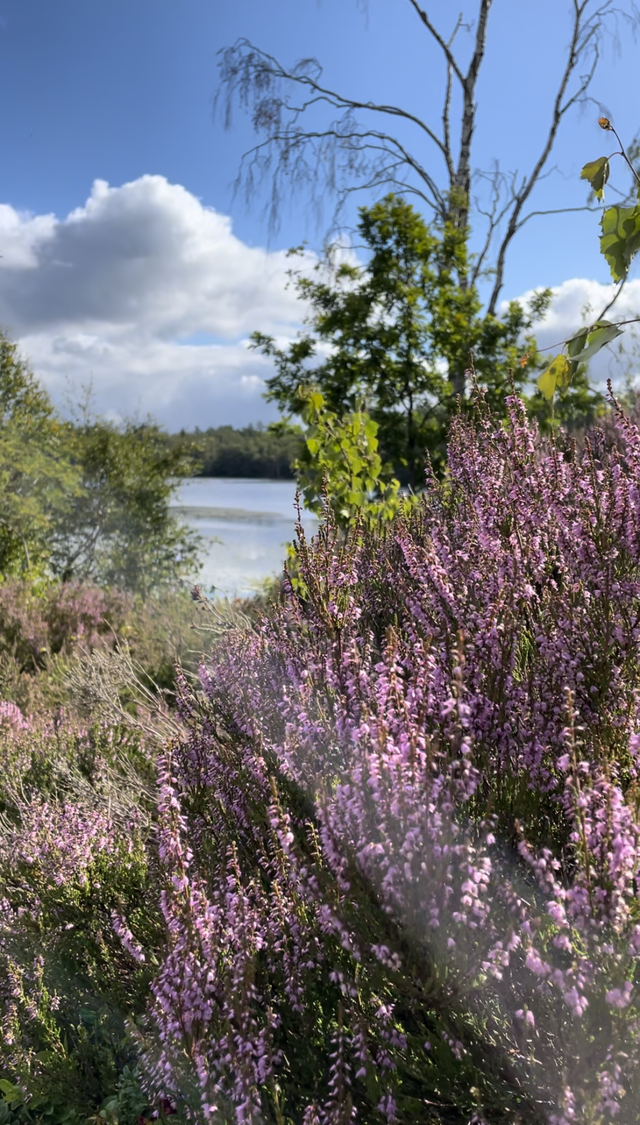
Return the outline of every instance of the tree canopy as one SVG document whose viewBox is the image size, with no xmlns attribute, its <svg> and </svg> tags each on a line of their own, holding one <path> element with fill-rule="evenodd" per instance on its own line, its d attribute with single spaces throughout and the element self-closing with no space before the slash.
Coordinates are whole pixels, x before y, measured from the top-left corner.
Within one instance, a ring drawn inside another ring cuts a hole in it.
<svg viewBox="0 0 640 1125">
<path fill-rule="evenodd" d="M 392 193 L 374 205 L 359 208 L 358 236 L 367 256 L 364 265 L 323 258 L 312 277 L 292 270 L 293 285 L 310 310 L 305 331 L 287 348 L 278 347 L 272 337 L 255 332 L 253 345 L 274 359 L 275 373 L 267 382 L 267 397 L 292 414 L 300 414 L 303 402 L 299 389 L 308 384 L 320 389 L 327 409 L 341 417 L 363 406 L 377 424 L 381 455 L 403 483 L 421 487 L 427 450 L 436 462 L 443 461 L 448 421 L 457 407 L 452 391 L 456 371 L 473 366 L 493 408 L 501 409 L 512 385 L 523 386 L 541 361 L 531 331 L 532 323 L 544 313 L 551 295 L 547 289 L 536 294 L 527 308 L 512 301 L 503 317 L 483 314 L 476 288 L 460 284 L 460 274 L 465 272 L 468 249 L 465 233 L 450 224 L 429 226 L 411 203 Z M 524 347 L 529 356 L 526 370 L 518 363 Z"/>
<path fill-rule="evenodd" d="M 56 418 L 49 398 L 18 353 L 17 346 L 0 332 L 0 573 L 4 576 L 40 570 L 50 551 L 50 536 L 54 523 L 62 524 L 77 494 L 80 484 L 78 475 L 68 456 L 65 429 Z"/>
<path fill-rule="evenodd" d="M 0 332 L 0 578 L 16 576 L 92 580 L 146 593 L 192 569 L 197 539 L 174 519 L 168 506 L 177 481 L 191 472 L 191 464 L 180 444 L 170 448 L 155 425 L 128 422 L 120 426 L 89 416 L 75 424 L 59 419 L 48 396 L 8 337 Z"/>
</svg>

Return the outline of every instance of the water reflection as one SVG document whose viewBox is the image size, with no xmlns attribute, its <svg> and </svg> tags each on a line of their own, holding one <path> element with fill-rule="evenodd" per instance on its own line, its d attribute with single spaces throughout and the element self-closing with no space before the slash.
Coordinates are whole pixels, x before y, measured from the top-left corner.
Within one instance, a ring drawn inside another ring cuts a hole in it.
<svg viewBox="0 0 640 1125">
<path fill-rule="evenodd" d="M 257 479 L 195 478 L 182 484 L 175 497 L 173 510 L 205 539 L 206 559 L 197 580 L 206 588 L 215 587 L 216 592 L 231 597 L 252 595 L 262 580 L 280 572 L 285 555 L 285 546 L 294 536 L 295 512 L 294 508 L 295 482 Z M 318 521 L 308 513 L 304 513 L 304 526 L 309 534 L 313 534 Z"/>
</svg>

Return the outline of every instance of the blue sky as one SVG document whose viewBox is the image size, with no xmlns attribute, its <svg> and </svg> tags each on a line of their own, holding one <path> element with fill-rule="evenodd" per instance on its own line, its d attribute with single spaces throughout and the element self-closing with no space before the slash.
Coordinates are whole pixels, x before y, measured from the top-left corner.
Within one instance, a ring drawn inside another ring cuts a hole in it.
<svg viewBox="0 0 640 1125">
<path fill-rule="evenodd" d="M 441 61 L 406 0 L 295 0 L 15 0 L 0 0 L 0 141 L 3 157 L 0 185 L 0 319 L 21 344 L 58 401 L 82 382 L 92 381 L 98 408 L 116 413 L 150 410 L 169 426 L 251 421 L 272 416 L 261 397 L 266 362 L 246 350 L 246 338 L 254 326 L 286 338 L 294 333 L 301 310 L 284 288 L 284 248 L 308 238 L 311 250 L 319 248 L 323 231 L 312 224 L 303 198 L 283 209 L 281 229 L 269 238 L 260 198 L 247 207 L 233 201 L 231 187 L 242 152 L 253 143 L 254 133 L 240 112 L 228 133 L 211 118 L 218 50 L 244 35 L 287 63 L 312 54 L 323 62 L 326 84 L 355 97 L 396 102 L 438 125 L 443 85 Z M 545 137 L 556 79 L 564 63 L 571 5 L 563 0 L 493 0 L 486 57 L 478 89 L 479 114 L 473 166 L 488 169 L 497 157 L 505 170 L 527 169 Z M 597 216 L 586 214 L 533 219 L 523 230 L 509 257 L 504 297 L 515 297 L 543 284 L 558 287 L 558 302 L 544 335 L 572 326 L 586 298 L 598 302 L 608 282 L 606 266 L 598 254 Z M 574 113 L 562 129 L 552 162 L 559 167 L 542 185 L 534 206 L 580 206 L 587 195 L 578 177 L 581 164 L 608 151 L 608 139 L 597 126 L 599 107 L 608 110 L 624 138 L 632 139 L 640 125 L 635 109 L 639 47 L 621 24 L 621 50 L 609 39 L 591 91 L 597 104 Z M 431 0 L 430 15 L 447 34 L 459 10 L 472 19 L 478 1 Z M 633 307 L 639 283 L 632 283 L 623 312 Z M 414 145 L 417 139 L 406 129 L 401 138 Z"/>
</svg>

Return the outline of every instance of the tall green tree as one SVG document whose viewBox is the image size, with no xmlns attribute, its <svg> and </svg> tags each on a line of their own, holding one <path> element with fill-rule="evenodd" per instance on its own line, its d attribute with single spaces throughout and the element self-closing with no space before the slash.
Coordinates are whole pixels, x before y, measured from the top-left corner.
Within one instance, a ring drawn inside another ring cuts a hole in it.
<svg viewBox="0 0 640 1125">
<path fill-rule="evenodd" d="M 291 414 L 301 414 L 304 399 L 299 389 L 308 384 L 321 391 L 327 409 L 341 418 L 363 405 L 377 424 L 381 455 L 402 482 L 420 488 L 427 450 L 436 463 L 444 456 L 447 426 L 452 410 L 457 408 L 454 394 L 455 372 L 473 365 L 492 405 L 500 410 L 513 382 L 521 388 L 541 361 L 530 328 L 544 312 L 551 297 L 548 289 L 535 295 L 527 309 L 513 301 L 502 318 L 481 312 L 481 303 L 475 288 L 459 282 L 467 267 L 467 236 L 451 223 L 430 227 L 412 205 L 399 196 L 389 195 L 375 205 L 361 208 L 357 232 L 368 258 L 363 266 L 348 262 L 332 265 L 330 256 L 319 262 L 312 277 L 292 270 L 293 285 L 309 309 L 307 327 L 291 345 L 280 349 L 272 337 L 254 332 L 253 345 L 274 360 L 276 372 L 267 382 L 267 397 Z M 517 362 L 524 348 L 530 353 L 526 370 Z"/>
<path fill-rule="evenodd" d="M 97 418 L 85 417 L 75 424 L 58 418 L 48 396 L 8 337 L 0 332 L 0 582 L 10 577 L 80 579 L 124 587 L 144 594 L 194 569 L 199 539 L 177 522 L 169 507 L 178 480 L 191 473 L 191 462 L 181 444 L 170 446 L 156 425 L 126 423 L 120 427 Z"/>
<path fill-rule="evenodd" d="M 50 562 L 53 528 L 62 524 L 72 508 L 80 487 L 79 476 L 70 459 L 65 428 L 56 417 L 51 403 L 44 389 L 38 384 L 24 359 L 20 357 L 16 346 L 0 331 L 0 580 L 10 577 L 44 575 Z"/>
</svg>

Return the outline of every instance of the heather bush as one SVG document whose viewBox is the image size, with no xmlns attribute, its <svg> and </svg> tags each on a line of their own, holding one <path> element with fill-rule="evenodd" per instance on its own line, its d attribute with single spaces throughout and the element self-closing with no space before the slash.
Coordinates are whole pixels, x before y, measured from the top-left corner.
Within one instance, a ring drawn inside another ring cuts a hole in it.
<svg viewBox="0 0 640 1125">
<path fill-rule="evenodd" d="M 187 594 L 180 591 L 165 591 L 162 597 L 150 597 L 144 600 L 128 592 L 78 583 L 47 583 L 39 586 L 25 581 L 13 580 L 0 585 L 0 696 L 16 703 L 28 714 L 62 706 L 74 708 L 75 704 L 68 682 L 69 667 L 95 651 L 113 651 L 126 646 L 143 681 L 171 693 L 175 687 L 175 667 L 179 660 L 185 668 L 197 668 L 197 646 L 191 627 L 193 618 L 192 603 Z"/>
<path fill-rule="evenodd" d="M 171 694 L 178 656 L 189 666 L 194 611 L 192 599 L 177 594 L 144 601 L 118 592 L 74 584 L 33 586 L 15 581 L 0 588 L 5 665 L 23 697 L 39 705 L 23 711 L 6 693 L 8 680 L 3 680 L 0 720 L 0 1122 L 9 1124 L 101 1121 L 123 1125 L 177 1118 L 174 1104 L 165 1097 L 151 1098 L 141 1075 L 135 1034 L 143 1023 L 150 983 L 166 943 L 160 909 L 163 875 L 157 859 L 155 783 L 158 736 L 176 726 L 171 717 Z M 225 632 L 228 619 L 246 621 L 241 607 L 220 607 L 217 614 Z"/>
<path fill-rule="evenodd" d="M 318 536 L 309 543 L 298 527 L 294 579 L 258 613 L 207 604 L 193 591 L 211 631 L 197 686 L 181 675 L 172 732 L 160 752 L 129 726 L 35 722 L 7 700 L 0 710 L 2 837 L 0 849 L 0 977 L 4 1024 L 0 1111 L 6 1121 L 177 1120 L 314 1125 L 397 1122 L 637 1124 L 640 1117 L 640 1002 L 638 998 L 640 809 L 640 431 L 621 411 L 579 445 L 565 438 L 541 439 L 518 397 L 511 397 L 507 422 L 494 417 L 479 390 L 453 423 L 445 477 L 427 472 L 425 493 L 391 520 L 335 527 L 329 503 Z"/>
<path fill-rule="evenodd" d="M 580 452 L 573 444 L 541 443 L 518 398 L 511 398 L 506 425 L 491 415 L 478 391 L 473 413 L 454 422 L 445 480 L 429 475 L 421 502 L 387 527 L 354 529 L 343 543 L 329 520 L 311 545 L 300 528 L 296 559 L 303 584 L 259 627 L 231 630 L 201 671 L 201 693 L 184 685 L 180 706 L 186 733 L 168 748 L 161 762 L 158 851 L 169 881 L 161 902 L 168 945 L 153 981 L 150 1019 L 141 1048 L 150 1090 L 173 1099 L 195 1120 L 261 1122 L 431 1121 L 636 1122 L 639 1114 L 637 959 L 639 945 L 637 784 L 640 599 L 640 434 L 619 414 L 620 450 L 595 431 Z"/>
<path fill-rule="evenodd" d="M 108 644 L 122 625 L 127 606 L 126 595 L 94 587 L 71 584 L 51 585 L 41 589 L 29 583 L 12 580 L 0 585 L 0 641 L 3 653 L 12 656 L 21 672 L 36 672 L 44 668 L 48 659 L 61 653 L 69 655 L 83 645 L 92 650 L 103 638 Z"/>
<path fill-rule="evenodd" d="M 160 942 L 161 934 L 152 867 L 153 766 L 145 746 L 129 730 L 97 725 L 84 729 L 71 720 L 28 721 L 13 704 L 3 704 L 0 718 L 0 995 L 2 999 L 2 1035 L 0 1041 L 0 1119 L 4 1122 L 84 1122 L 103 1107 L 102 1120 L 132 1124 L 152 1108 L 139 1083 L 135 1047 L 125 1032 L 125 1019 L 135 1020 L 144 1010 L 154 963 L 125 950 L 130 930 L 119 920 L 124 913 L 149 947 Z"/>
</svg>

